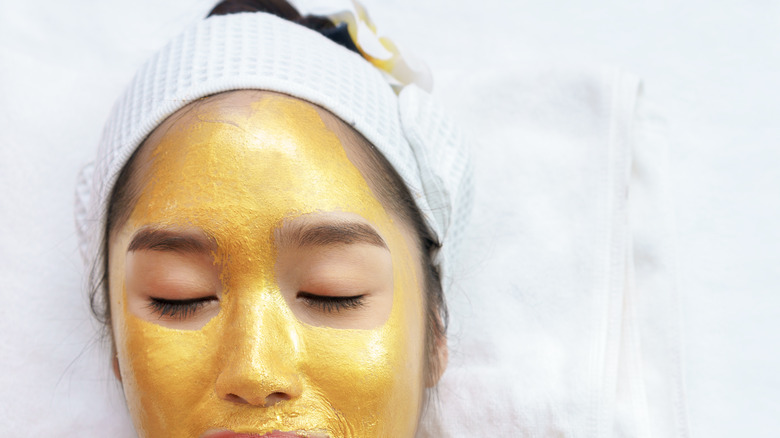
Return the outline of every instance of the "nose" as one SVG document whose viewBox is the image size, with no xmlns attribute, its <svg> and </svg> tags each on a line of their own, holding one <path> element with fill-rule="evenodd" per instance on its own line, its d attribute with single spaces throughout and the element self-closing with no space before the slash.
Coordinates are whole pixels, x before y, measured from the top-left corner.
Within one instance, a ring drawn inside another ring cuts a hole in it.
<svg viewBox="0 0 780 438">
<path fill-rule="evenodd" d="M 280 307 L 278 300 L 264 299 L 238 306 L 230 317 L 223 338 L 224 361 L 216 382 L 216 392 L 221 399 L 235 403 L 266 407 L 299 397 L 302 389 L 299 373 L 296 364 L 297 333 L 284 309 Z"/>
</svg>

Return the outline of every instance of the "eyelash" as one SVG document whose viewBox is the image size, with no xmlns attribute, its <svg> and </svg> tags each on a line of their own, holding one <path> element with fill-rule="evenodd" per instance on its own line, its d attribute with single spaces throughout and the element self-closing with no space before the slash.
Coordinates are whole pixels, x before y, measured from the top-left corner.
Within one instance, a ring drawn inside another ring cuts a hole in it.
<svg viewBox="0 0 780 438">
<path fill-rule="evenodd" d="M 344 310 L 351 310 L 359 308 L 365 305 L 364 299 L 365 295 L 350 296 L 346 297 L 338 296 L 329 296 L 317 295 L 304 292 L 299 292 L 297 296 L 298 298 L 303 300 L 306 304 L 321 311 L 328 313 L 338 313 Z"/>
<path fill-rule="evenodd" d="M 183 320 L 191 316 L 200 309 L 210 302 L 217 299 L 216 297 L 207 297 L 184 300 L 171 300 L 154 297 L 150 297 L 150 301 L 147 307 L 161 319 L 166 317 L 176 319 Z"/>
<path fill-rule="evenodd" d="M 150 297 L 150 301 L 147 307 L 160 318 L 170 318 L 182 320 L 186 319 L 194 314 L 211 301 L 216 300 L 216 297 L 208 297 L 185 300 L 171 300 L 154 297 Z M 344 297 L 336 296 L 328 296 L 316 295 L 303 292 L 299 292 L 298 297 L 304 301 L 307 305 L 327 313 L 338 313 L 344 310 L 351 310 L 364 306 L 364 295 Z"/>
</svg>

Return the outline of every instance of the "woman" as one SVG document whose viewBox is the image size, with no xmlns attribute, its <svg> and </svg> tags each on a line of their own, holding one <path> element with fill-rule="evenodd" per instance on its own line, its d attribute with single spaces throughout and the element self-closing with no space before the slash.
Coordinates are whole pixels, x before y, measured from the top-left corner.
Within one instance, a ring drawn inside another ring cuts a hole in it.
<svg viewBox="0 0 780 438">
<path fill-rule="evenodd" d="M 301 17 L 288 5 L 277 2 L 253 4 L 222 2 L 209 18 L 175 39 L 142 68 L 111 114 L 94 167 L 88 167 L 80 191 L 83 207 L 77 212 L 83 251 L 94 260 L 99 281 L 94 301 L 110 332 L 116 354 L 113 363 L 139 436 L 172 437 L 303 436 L 414 437 L 428 389 L 434 386 L 446 366 L 445 313 L 442 282 L 451 266 L 453 245 L 469 211 L 469 168 L 464 146 L 458 134 L 416 85 L 404 85 L 415 75 L 390 43 L 366 33 L 365 13 L 358 9 L 324 17 Z M 257 9 L 273 12 L 234 13 Z"/>
</svg>

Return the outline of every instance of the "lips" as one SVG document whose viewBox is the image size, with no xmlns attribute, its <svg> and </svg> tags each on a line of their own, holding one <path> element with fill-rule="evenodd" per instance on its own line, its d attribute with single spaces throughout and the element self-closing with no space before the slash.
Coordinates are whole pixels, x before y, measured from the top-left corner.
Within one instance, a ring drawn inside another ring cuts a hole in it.
<svg viewBox="0 0 780 438">
<path fill-rule="evenodd" d="M 315 437 L 312 435 L 301 435 L 296 433 L 276 431 L 263 435 L 251 434 L 237 433 L 230 431 L 220 431 L 222 432 L 208 433 L 202 436 L 202 438 L 298 438 Z M 317 437 L 326 438 L 322 435 L 317 435 Z"/>
</svg>

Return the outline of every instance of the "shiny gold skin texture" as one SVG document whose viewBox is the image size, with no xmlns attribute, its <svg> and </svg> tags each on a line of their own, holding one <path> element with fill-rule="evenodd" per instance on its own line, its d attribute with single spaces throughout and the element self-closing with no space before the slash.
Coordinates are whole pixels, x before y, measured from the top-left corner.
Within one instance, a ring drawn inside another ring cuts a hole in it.
<svg viewBox="0 0 780 438">
<path fill-rule="evenodd" d="M 110 237 L 109 279 L 113 332 L 124 393 L 137 431 L 141 437 L 197 437 L 207 431 L 224 430 L 262 435 L 274 431 L 291 431 L 307 436 L 403 438 L 415 436 L 423 398 L 424 328 L 423 294 L 415 248 L 408 233 L 387 213 L 345 151 L 339 136 L 325 124 L 319 110 L 309 103 L 283 95 L 244 90 L 207 98 L 170 117 L 147 141 L 140 196 L 127 221 Z M 309 323 L 290 306 L 292 298 L 283 296 L 280 286 L 278 232 L 287 222 L 330 215 L 358 219 L 374 228 L 389 248 L 391 303 L 381 320 L 359 323 L 368 328 L 339 328 L 340 312 L 327 316 L 324 323 Z M 196 230 L 215 244 L 202 266 L 213 268 L 218 277 L 214 316 L 193 329 L 138 315 L 149 308 L 129 305 L 128 272 L 135 270 L 130 258 L 145 255 L 127 250 L 134 235 L 144 229 Z"/>
</svg>

